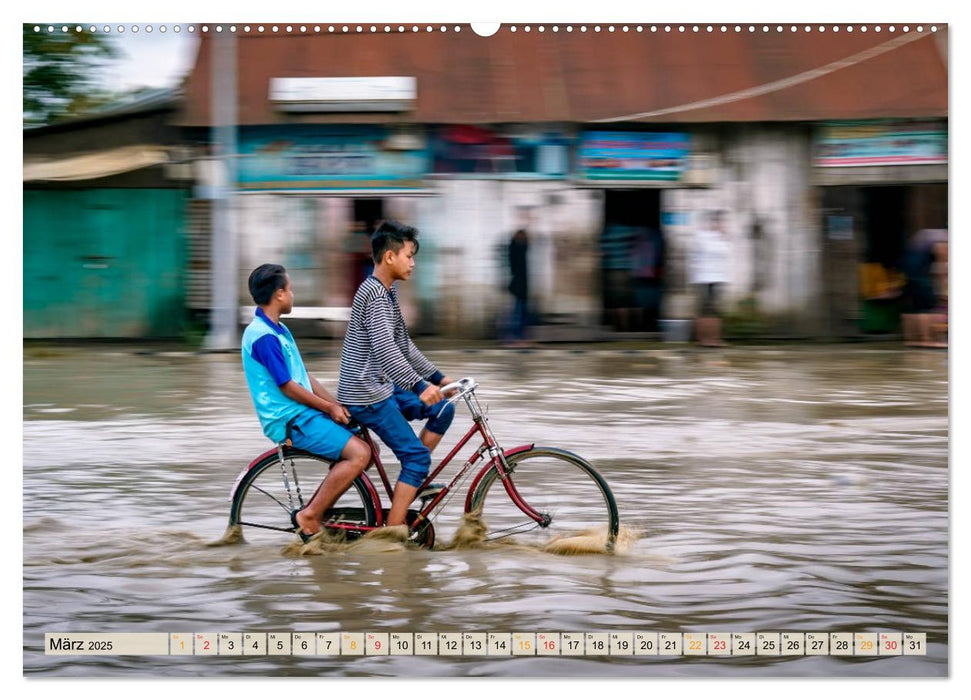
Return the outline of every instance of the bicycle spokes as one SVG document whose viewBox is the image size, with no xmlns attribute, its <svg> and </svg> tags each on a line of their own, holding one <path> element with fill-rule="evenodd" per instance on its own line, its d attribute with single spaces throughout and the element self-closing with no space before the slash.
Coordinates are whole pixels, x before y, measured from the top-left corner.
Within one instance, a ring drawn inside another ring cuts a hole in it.
<svg viewBox="0 0 971 700">
<path fill-rule="evenodd" d="M 588 464 L 576 455 L 558 449 L 535 447 L 508 457 L 510 469 L 501 475 L 495 465 L 483 478 L 470 499 L 470 511 L 479 510 L 486 530 L 485 540 L 503 539 L 515 535 L 518 542 L 541 547 L 554 540 L 579 535 L 598 537 L 602 534 L 605 549 L 609 549 L 617 535 L 618 519 L 612 494 L 600 475 Z"/>
<path fill-rule="evenodd" d="M 230 515 L 230 524 L 244 526 L 246 539 L 259 540 L 259 533 L 264 531 L 293 532 L 290 514 L 297 506 L 304 507 L 299 483 L 321 483 L 329 472 L 332 462 L 315 455 L 288 448 L 285 455 L 285 462 L 281 463 L 278 453 L 271 453 L 251 468 L 240 482 L 234 494 Z M 359 531 L 363 528 L 373 528 L 378 523 L 371 493 L 373 487 L 362 477 L 357 477 L 350 487 L 325 514 L 323 519 L 329 528 L 345 527 Z"/>
</svg>

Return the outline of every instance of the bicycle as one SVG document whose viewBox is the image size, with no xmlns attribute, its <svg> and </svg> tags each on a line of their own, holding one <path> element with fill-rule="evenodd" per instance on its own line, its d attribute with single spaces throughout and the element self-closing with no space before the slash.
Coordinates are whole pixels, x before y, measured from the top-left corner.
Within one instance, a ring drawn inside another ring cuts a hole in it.
<svg viewBox="0 0 971 700">
<path fill-rule="evenodd" d="M 455 494 L 475 464 L 489 456 L 472 481 L 465 497 L 465 513 L 481 520 L 484 540 L 489 541 L 515 536 L 518 543 L 541 545 L 572 534 L 603 533 L 605 550 L 612 551 L 620 525 L 615 498 L 605 479 L 584 458 L 563 449 L 527 444 L 503 451 L 493 434 L 475 392 L 479 384 L 469 376 L 442 388 L 451 404 L 463 399 L 471 414 L 472 426 L 441 462 L 430 472 L 419 490 L 420 506 L 408 510 L 409 540 L 423 547 L 432 548 L 435 542 L 434 520 Z M 293 510 L 302 508 L 306 502 L 300 486 L 301 479 L 318 485 L 334 462 L 283 443 L 257 457 L 239 474 L 231 491 L 230 526 L 242 526 L 249 532 L 295 532 L 290 516 Z M 374 466 L 390 503 L 393 489 L 375 443 L 365 426 L 356 426 L 358 436 L 371 448 L 372 462 L 321 520 L 324 528 L 352 539 L 383 526 L 387 513 L 378 490 L 366 473 Z M 429 489 L 431 483 L 476 434 L 483 441 L 442 490 Z"/>
</svg>

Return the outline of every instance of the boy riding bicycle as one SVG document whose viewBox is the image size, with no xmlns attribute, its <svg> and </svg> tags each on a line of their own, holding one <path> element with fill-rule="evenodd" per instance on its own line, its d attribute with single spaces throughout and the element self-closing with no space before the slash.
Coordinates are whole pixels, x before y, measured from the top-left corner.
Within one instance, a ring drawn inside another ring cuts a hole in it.
<svg viewBox="0 0 971 700">
<path fill-rule="evenodd" d="M 280 321 L 281 315 L 292 312 L 294 297 L 289 277 L 282 265 L 264 264 L 253 270 L 249 278 L 249 291 L 258 308 L 254 318 L 242 335 L 242 362 L 250 392 L 265 435 L 278 444 L 289 438 L 294 446 L 336 461 L 306 507 L 291 514 L 291 521 L 296 531 L 304 541 L 320 530 L 323 515 L 351 485 L 354 479 L 364 471 L 371 459 L 368 445 L 338 424 L 347 424 L 350 418 L 347 409 L 307 372 L 293 336 Z"/>
<path fill-rule="evenodd" d="M 381 223 L 371 238 L 372 255 L 375 265 L 373 274 L 360 285 L 353 299 L 351 315 L 343 345 L 337 396 L 353 418 L 376 434 L 393 452 L 402 464 L 387 521 L 388 526 L 404 524 L 407 508 L 419 496 L 418 489 L 428 475 L 432 453 L 454 418 L 454 407 L 446 401 L 439 387 L 453 382 L 421 354 L 410 339 L 398 302 L 394 282 L 409 279 L 415 265 L 414 257 L 418 250 L 417 229 L 392 221 Z M 409 420 L 428 419 L 419 437 L 410 428 Z"/>
</svg>

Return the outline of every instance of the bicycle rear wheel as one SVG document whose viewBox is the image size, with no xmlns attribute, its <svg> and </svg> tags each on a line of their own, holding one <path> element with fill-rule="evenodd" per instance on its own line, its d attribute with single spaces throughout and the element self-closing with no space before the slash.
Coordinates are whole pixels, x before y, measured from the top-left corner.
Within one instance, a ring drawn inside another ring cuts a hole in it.
<svg viewBox="0 0 971 700">
<path fill-rule="evenodd" d="M 240 525 L 247 541 L 257 543 L 278 543 L 284 533 L 293 533 L 290 512 L 302 508 L 308 503 L 334 463 L 317 455 L 287 447 L 284 451 L 285 479 L 277 453 L 269 455 L 257 464 L 242 478 L 233 495 L 229 521 L 230 526 Z M 324 515 L 323 524 L 337 533 L 338 528 L 345 530 L 347 535 L 354 536 L 354 527 L 374 527 L 377 521 L 375 507 L 363 476 L 358 476 L 352 485 Z"/>
<path fill-rule="evenodd" d="M 560 553 L 576 553 L 612 551 L 619 528 L 619 517 L 614 497 L 604 478 L 587 462 L 575 454 L 555 448 L 536 447 L 506 458 L 510 468 L 508 478 L 510 484 L 508 491 L 496 468 L 489 469 L 477 486 L 470 499 L 468 513 L 478 513 L 486 541 L 509 539 L 518 543 Z M 510 491 L 514 492 L 527 506 L 543 517 L 539 523 L 517 506 Z"/>
</svg>

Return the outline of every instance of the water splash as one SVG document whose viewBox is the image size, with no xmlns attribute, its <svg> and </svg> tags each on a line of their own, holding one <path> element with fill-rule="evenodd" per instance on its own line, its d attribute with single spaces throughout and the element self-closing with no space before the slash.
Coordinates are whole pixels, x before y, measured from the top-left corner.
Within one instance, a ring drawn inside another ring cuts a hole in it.
<svg viewBox="0 0 971 700">
<path fill-rule="evenodd" d="M 219 539 L 205 544 L 206 547 L 215 547 L 233 545 L 244 543 L 245 539 L 243 535 L 242 526 L 238 525 L 228 525 L 224 533 Z"/>
<path fill-rule="evenodd" d="M 52 517 L 43 516 L 37 520 L 30 522 L 24 522 L 23 531 L 25 533 L 52 531 L 56 531 L 62 527 L 62 522 Z"/>
<path fill-rule="evenodd" d="M 628 553 L 633 542 L 640 538 L 642 534 L 639 530 L 623 525 L 619 530 L 611 552 L 607 549 L 607 527 L 591 529 L 577 533 L 556 536 L 542 546 L 541 550 L 547 553 L 572 556 L 577 555 L 611 553 L 615 555 L 623 555 Z"/>
<path fill-rule="evenodd" d="M 628 553 L 633 543 L 644 535 L 641 530 L 627 526 L 620 526 L 612 551 L 608 550 L 606 526 L 573 533 L 567 533 L 555 536 L 542 545 L 528 545 L 518 542 L 512 537 L 487 541 L 488 527 L 477 512 L 465 514 L 457 531 L 448 545 L 437 549 L 448 550 L 503 548 L 505 550 L 512 548 L 543 552 L 551 554 L 569 556 L 588 554 L 607 554 L 622 555 Z"/>
<path fill-rule="evenodd" d="M 446 550 L 457 550 L 475 548 L 479 548 L 486 544 L 487 529 L 486 525 L 479 516 L 479 512 L 465 514 L 459 527 L 449 544 L 442 548 Z"/>
<path fill-rule="evenodd" d="M 283 548 L 283 554 L 291 556 L 309 556 L 351 552 L 369 554 L 378 554 L 402 551 L 416 548 L 416 546 L 408 541 L 408 528 L 404 525 L 380 527 L 361 537 L 349 540 L 343 531 L 332 530 L 325 528 L 316 533 L 305 543 L 298 539 L 293 540 Z"/>
<path fill-rule="evenodd" d="M 363 537 L 351 544 L 350 549 L 357 553 L 377 554 L 403 551 L 417 547 L 408 542 L 409 530 L 407 525 L 387 526 L 378 528 L 369 532 Z"/>
</svg>

